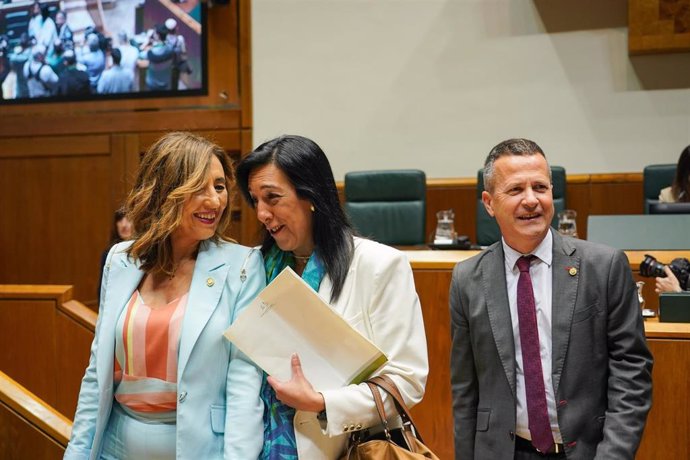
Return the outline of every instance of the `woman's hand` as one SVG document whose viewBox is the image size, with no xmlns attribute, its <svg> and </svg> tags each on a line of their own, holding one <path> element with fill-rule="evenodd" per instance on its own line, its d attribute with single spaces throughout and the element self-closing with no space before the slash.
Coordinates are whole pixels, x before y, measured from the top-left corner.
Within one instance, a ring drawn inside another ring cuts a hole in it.
<svg viewBox="0 0 690 460">
<path fill-rule="evenodd" d="M 656 279 L 656 286 L 655 290 L 657 293 L 670 292 L 682 292 L 679 282 L 675 275 L 667 265 L 663 267 L 666 274 L 666 278 L 658 277 Z"/>
<path fill-rule="evenodd" d="M 309 381 L 304 377 L 298 355 L 296 353 L 291 356 L 292 379 L 284 383 L 271 376 L 267 377 L 268 382 L 275 391 L 277 397 L 282 403 L 298 410 L 314 412 L 319 412 L 325 409 L 325 402 L 322 394 L 315 391 Z"/>
</svg>

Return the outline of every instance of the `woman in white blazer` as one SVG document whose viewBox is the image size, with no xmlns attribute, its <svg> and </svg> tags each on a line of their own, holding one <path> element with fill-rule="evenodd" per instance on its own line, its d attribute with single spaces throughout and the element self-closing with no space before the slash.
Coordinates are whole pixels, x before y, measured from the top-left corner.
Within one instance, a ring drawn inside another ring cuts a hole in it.
<svg viewBox="0 0 690 460">
<path fill-rule="evenodd" d="M 237 169 L 237 182 L 243 194 L 255 211 L 265 230 L 262 249 L 268 282 L 289 265 L 325 299 L 330 302 L 331 307 L 386 354 L 389 362 L 376 373 L 391 376 L 409 407 L 417 403 L 423 398 L 428 368 L 427 350 L 422 315 L 409 262 L 400 251 L 356 236 L 340 204 L 330 164 L 320 147 L 311 140 L 298 136 L 283 136 L 263 144 L 242 160 Z M 302 372 L 298 356 L 292 356 L 293 377 L 285 383 L 266 375 L 262 387 L 265 439 L 261 459 L 282 460 L 299 458 L 313 460 L 338 458 L 343 452 L 349 434 L 354 431 L 377 426 L 380 422 L 371 393 L 366 384 L 351 385 L 335 390 L 316 392 Z M 396 414 L 393 401 L 384 394 L 384 404 L 388 414 Z"/>
<path fill-rule="evenodd" d="M 202 138 L 188 133 L 171 133 L 158 140 L 144 156 L 135 186 L 128 199 L 127 210 L 135 230 L 135 240 L 117 244 L 109 251 L 102 282 L 100 311 L 88 367 L 83 379 L 70 442 L 65 453 L 65 459 L 173 459 L 256 459 L 262 447 L 262 406 L 259 396 L 261 372 L 223 337 L 223 331 L 266 284 L 260 255 L 255 251 L 224 240 L 223 235 L 230 219 L 227 190 L 233 177 L 231 167 L 222 149 Z"/>
</svg>

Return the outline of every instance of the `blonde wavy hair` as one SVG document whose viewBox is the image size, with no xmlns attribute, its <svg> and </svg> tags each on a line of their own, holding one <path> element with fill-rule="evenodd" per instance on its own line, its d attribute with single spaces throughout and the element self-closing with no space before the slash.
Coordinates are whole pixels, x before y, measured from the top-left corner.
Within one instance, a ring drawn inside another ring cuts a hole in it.
<svg viewBox="0 0 690 460">
<path fill-rule="evenodd" d="M 233 174 L 232 166 L 222 148 L 204 138 L 188 132 L 172 132 L 165 135 L 155 142 L 145 154 L 140 165 L 135 184 L 127 199 L 126 205 L 127 216 L 134 226 L 133 244 L 128 248 L 127 253 L 131 258 L 140 260 L 144 271 L 154 273 L 160 272 L 170 275 L 174 273 L 174 264 L 170 236 L 181 224 L 183 217 L 182 210 L 187 199 L 204 187 L 211 162 L 214 155 L 220 162 L 224 172 L 227 190 L 231 190 Z M 210 239 L 215 242 L 222 240 L 231 240 L 223 235 L 231 220 L 231 215 L 228 196 L 228 204 L 220 217 L 215 233 Z"/>
</svg>

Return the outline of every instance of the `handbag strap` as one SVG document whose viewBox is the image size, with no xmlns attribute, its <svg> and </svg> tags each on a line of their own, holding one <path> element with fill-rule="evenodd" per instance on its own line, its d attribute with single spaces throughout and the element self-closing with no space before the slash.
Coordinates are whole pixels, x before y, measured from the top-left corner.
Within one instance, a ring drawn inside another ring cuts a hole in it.
<svg viewBox="0 0 690 460">
<path fill-rule="evenodd" d="M 369 381 L 365 381 L 370 390 L 373 396 L 378 413 L 383 425 L 385 430 L 387 430 L 387 419 L 383 402 L 381 395 L 378 390 L 375 384 Z"/>
<path fill-rule="evenodd" d="M 401 394 L 392 379 L 386 375 L 380 375 L 367 380 L 367 384 L 373 384 L 380 388 L 390 395 L 393 399 L 400 416 L 403 422 L 403 425 L 407 424 L 411 425 L 417 438 L 423 443 L 422 438 L 403 399 Z M 380 400 L 380 394 L 378 396 Z"/>
</svg>

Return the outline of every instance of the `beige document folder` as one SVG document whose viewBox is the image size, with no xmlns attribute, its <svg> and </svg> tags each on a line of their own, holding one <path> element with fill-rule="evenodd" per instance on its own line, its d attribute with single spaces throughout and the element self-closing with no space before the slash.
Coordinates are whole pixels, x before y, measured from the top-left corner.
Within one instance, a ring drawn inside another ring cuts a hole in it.
<svg viewBox="0 0 690 460">
<path fill-rule="evenodd" d="M 291 354 L 298 353 L 304 374 L 317 391 L 339 388 L 348 384 L 362 382 L 387 361 L 383 352 L 351 326 L 339 315 L 308 285 L 293 270 L 288 267 L 275 278 L 239 316 L 224 334 L 228 339 L 268 374 L 287 382 L 291 377 Z"/>
</svg>

